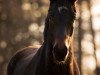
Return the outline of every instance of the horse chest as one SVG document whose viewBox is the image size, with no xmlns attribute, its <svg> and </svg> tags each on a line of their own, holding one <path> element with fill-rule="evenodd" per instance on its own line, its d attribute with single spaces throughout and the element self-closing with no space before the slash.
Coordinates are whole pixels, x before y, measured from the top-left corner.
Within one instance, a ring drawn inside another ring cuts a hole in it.
<svg viewBox="0 0 100 75">
<path fill-rule="evenodd" d="M 63 65 L 56 66 L 58 65 L 52 65 L 48 68 L 47 75 L 70 75 L 70 72 L 68 68 L 70 67 Z"/>
</svg>

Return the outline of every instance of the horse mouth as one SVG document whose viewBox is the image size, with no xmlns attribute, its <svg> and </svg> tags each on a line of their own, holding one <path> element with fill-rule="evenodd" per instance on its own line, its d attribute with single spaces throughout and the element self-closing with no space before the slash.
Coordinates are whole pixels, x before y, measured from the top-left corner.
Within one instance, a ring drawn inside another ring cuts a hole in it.
<svg viewBox="0 0 100 75">
<path fill-rule="evenodd" d="M 69 52 L 68 48 L 65 46 L 63 48 L 59 48 L 57 45 L 53 47 L 53 51 L 52 52 L 54 61 L 60 63 L 60 62 L 64 62 L 65 60 L 66 59 L 67 59 Z"/>
</svg>

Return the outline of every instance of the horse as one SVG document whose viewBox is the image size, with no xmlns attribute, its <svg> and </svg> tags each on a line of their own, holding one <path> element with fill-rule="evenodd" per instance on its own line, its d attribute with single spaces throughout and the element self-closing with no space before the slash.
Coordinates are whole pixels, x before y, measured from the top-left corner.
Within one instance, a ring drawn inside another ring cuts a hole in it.
<svg viewBox="0 0 100 75">
<path fill-rule="evenodd" d="M 44 41 L 40 47 L 36 47 L 32 46 L 31 47 L 27 47 L 17 52 L 11 59 L 8 65 L 7 70 L 7 75 L 80 75 L 80 71 L 79 70 L 78 65 L 75 58 L 73 49 L 72 48 L 72 44 L 73 34 L 74 26 L 73 26 L 75 18 L 76 18 L 76 9 L 75 4 L 76 0 L 50 0 L 50 5 L 47 16 L 45 20 L 45 26 L 43 36 L 44 34 Z"/>
</svg>

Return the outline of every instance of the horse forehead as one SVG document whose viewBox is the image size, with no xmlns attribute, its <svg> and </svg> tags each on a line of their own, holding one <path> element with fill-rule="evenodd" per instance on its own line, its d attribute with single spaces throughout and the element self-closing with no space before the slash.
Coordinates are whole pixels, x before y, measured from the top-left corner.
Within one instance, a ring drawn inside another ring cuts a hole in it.
<svg viewBox="0 0 100 75">
<path fill-rule="evenodd" d="M 55 8 L 51 13 L 51 16 L 53 14 L 52 18 L 56 19 L 57 20 L 61 20 L 66 18 L 68 15 L 67 13 L 71 11 L 68 11 L 68 8 L 65 6 L 59 6 Z M 55 21 L 55 20 L 54 20 L 54 21 Z"/>
<path fill-rule="evenodd" d="M 65 6 L 60 6 L 59 5 L 58 10 L 60 14 L 62 10 L 66 10 L 67 12 L 68 8 Z"/>
<path fill-rule="evenodd" d="M 65 0 L 58 0 L 56 1 L 60 4 L 65 4 L 69 1 Z"/>
</svg>

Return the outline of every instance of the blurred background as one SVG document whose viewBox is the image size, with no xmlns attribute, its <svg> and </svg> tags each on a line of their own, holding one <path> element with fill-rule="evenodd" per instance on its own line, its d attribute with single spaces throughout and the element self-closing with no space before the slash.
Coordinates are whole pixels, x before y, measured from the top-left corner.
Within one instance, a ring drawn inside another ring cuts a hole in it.
<svg viewBox="0 0 100 75">
<path fill-rule="evenodd" d="M 25 47 L 43 43 L 43 37 L 42 33 L 43 33 L 45 19 L 48 11 L 49 5 L 49 0 L 0 0 L 0 75 L 7 75 L 6 72 L 7 65 L 10 59 L 14 54 L 17 51 L 24 47 Z M 73 48 L 78 61 L 79 66 L 81 73 L 81 75 L 100 75 L 100 0 L 78 0 L 77 5 L 77 17 L 75 23 L 75 30 L 74 35 Z"/>
</svg>

